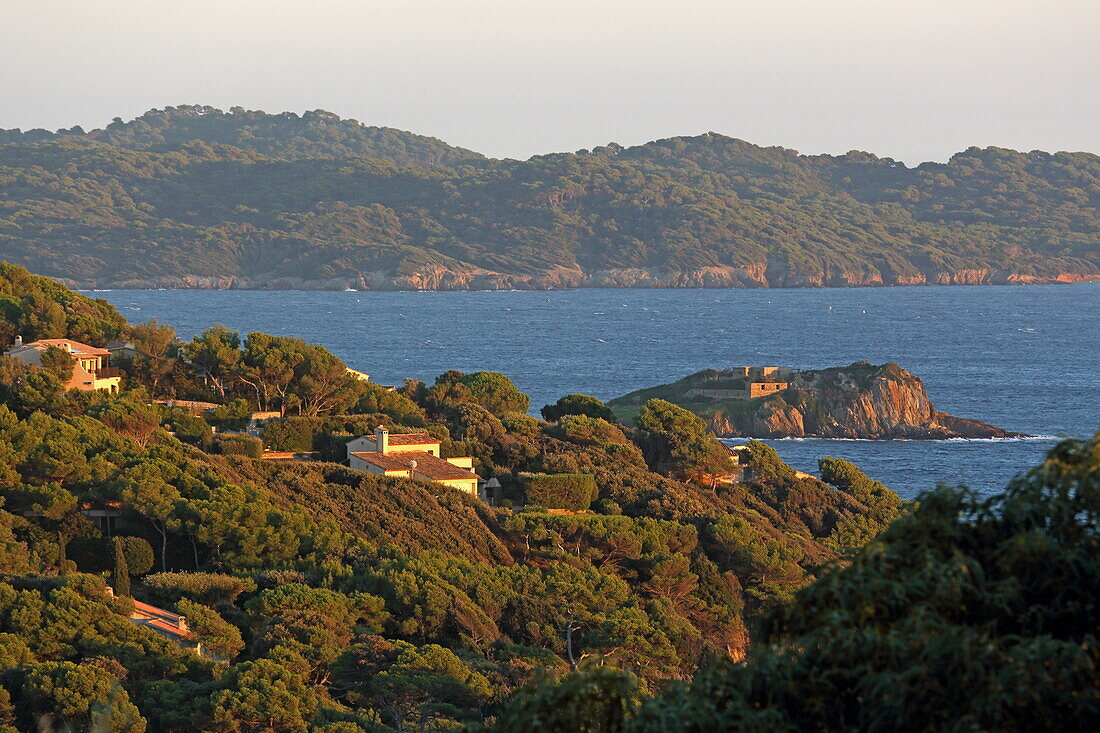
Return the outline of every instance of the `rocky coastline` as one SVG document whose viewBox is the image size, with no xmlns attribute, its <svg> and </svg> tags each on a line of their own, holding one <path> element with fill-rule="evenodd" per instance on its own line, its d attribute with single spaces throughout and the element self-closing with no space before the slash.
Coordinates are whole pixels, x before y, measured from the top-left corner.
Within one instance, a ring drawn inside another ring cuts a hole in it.
<svg viewBox="0 0 1100 733">
<path fill-rule="evenodd" d="M 719 370 L 706 370 L 669 385 L 643 390 L 612 400 L 609 404 L 622 416 L 652 397 L 660 397 L 692 411 L 704 419 L 711 430 L 720 437 L 785 438 L 815 437 L 820 438 L 896 440 L 995 439 L 1031 437 L 1025 434 L 1012 432 L 975 419 L 957 417 L 935 409 L 920 379 L 893 362 L 880 365 L 858 362 L 845 367 L 795 372 L 786 388 L 769 395 L 749 400 L 716 400 L 697 397 L 699 388 L 726 374 Z"/>
<path fill-rule="evenodd" d="M 795 272 L 774 262 L 761 262 L 748 266 L 713 266 L 684 271 L 670 271 L 636 268 L 585 271 L 577 268 L 559 267 L 530 274 L 505 273 L 476 268 L 432 267 L 405 274 L 390 272 L 360 272 L 326 278 L 315 278 L 272 273 L 249 275 L 214 275 L 184 274 L 134 276 L 116 275 L 99 278 L 76 278 L 60 276 L 53 278 L 69 287 L 82 290 L 111 289 L 308 290 L 410 291 L 551 290 L 581 288 L 802 288 L 965 285 L 1008 285 L 1100 282 L 1100 271 L 1090 267 L 1038 274 L 1006 271 L 990 268 L 943 270 L 881 271 L 875 268 L 855 270 L 822 270 L 811 272 Z"/>
</svg>

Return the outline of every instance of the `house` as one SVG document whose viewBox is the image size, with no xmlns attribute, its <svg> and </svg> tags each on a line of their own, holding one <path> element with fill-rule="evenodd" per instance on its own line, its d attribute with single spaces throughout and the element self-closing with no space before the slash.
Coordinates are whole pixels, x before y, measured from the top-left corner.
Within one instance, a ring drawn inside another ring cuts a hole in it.
<svg viewBox="0 0 1100 733">
<path fill-rule="evenodd" d="M 115 394 L 119 390 L 122 372 L 110 366 L 111 352 L 105 349 L 92 346 L 68 339 L 44 339 L 25 344 L 20 335 L 12 348 L 7 351 L 6 355 L 30 365 L 41 366 L 41 356 L 49 347 L 56 347 L 68 353 L 74 362 L 73 374 L 70 380 L 63 385 L 66 389 L 75 389 L 83 391 L 105 390 Z"/>
<path fill-rule="evenodd" d="M 201 643 L 193 638 L 185 617 L 131 598 L 133 605 L 133 610 L 129 616 L 129 620 L 134 624 L 145 627 L 175 643 L 182 647 L 190 649 L 201 655 L 208 656 Z M 109 596 L 114 596 L 113 588 L 107 585 L 106 590 Z"/>
<path fill-rule="evenodd" d="M 373 435 L 365 435 L 348 442 L 347 447 L 348 464 L 351 468 L 385 476 L 417 479 L 422 481 L 439 483 L 478 495 L 478 477 L 472 470 L 472 457 L 440 458 L 440 440 L 426 433 L 392 434 L 385 428 L 376 428 Z"/>
<path fill-rule="evenodd" d="M 747 450 L 747 445 L 734 445 L 722 444 L 729 455 L 734 466 L 733 470 L 730 474 L 720 477 L 716 482 L 720 484 L 732 484 L 741 483 L 750 480 L 750 471 Z"/>
<path fill-rule="evenodd" d="M 370 382 L 370 375 L 366 373 L 347 367 L 347 373 L 352 376 L 361 381 L 366 382 Z"/>
<path fill-rule="evenodd" d="M 139 356 L 150 358 L 150 355 L 138 348 L 134 343 L 127 341 L 111 341 L 103 348 L 111 353 L 112 359 L 116 363 L 132 361 Z"/>
<path fill-rule="evenodd" d="M 723 444 L 735 467 L 733 472 L 718 479 L 717 484 L 730 484 L 741 483 L 752 480 L 752 472 L 747 444 L 733 445 Z M 795 470 L 794 474 L 797 479 L 811 479 L 816 477 L 803 471 Z"/>
</svg>

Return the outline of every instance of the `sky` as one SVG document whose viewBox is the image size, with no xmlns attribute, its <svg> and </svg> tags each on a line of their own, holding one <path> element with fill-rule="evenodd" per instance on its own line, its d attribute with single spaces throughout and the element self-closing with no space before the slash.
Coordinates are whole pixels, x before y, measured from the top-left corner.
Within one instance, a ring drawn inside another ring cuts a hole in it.
<svg viewBox="0 0 1100 733">
<path fill-rule="evenodd" d="M 391 126 L 433 136 L 492 156 L 524 158 L 534 154 L 590 148 L 610 142 L 631 145 L 671 136 L 717 132 L 764 145 L 779 145 L 812 154 L 864 150 L 906 162 L 943 161 L 971 145 L 1100 152 L 1100 0 L 675 0 L 342 0 L 0 0 L 0 128 L 101 127 L 117 116 L 128 120 L 151 108 L 188 104 L 298 112 L 321 108 L 367 124 Z"/>
</svg>

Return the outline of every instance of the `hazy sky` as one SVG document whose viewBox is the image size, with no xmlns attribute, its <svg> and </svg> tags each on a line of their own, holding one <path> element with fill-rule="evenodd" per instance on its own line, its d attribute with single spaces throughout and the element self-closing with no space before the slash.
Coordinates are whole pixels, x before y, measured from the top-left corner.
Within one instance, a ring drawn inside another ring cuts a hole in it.
<svg viewBox="0 0 1100 733">
<path fill-rule="evenodd" d="M 277 111 L 321 108 L 365 122 L 424 133 L 492 155 L 513 157 L 714 131 L 766 145 L 782 145 L 810 153 L 866 150 L 911 162 L 942 159 L 971 145 L 1100 152 L 1100 0 L 739 0 L 719 1 L 513 0 L 345 0 L 0 0 L 0 127 L 101 127 L 117 115 L 129 119 L 152 107 L 195 103 Z"/>
</svg>

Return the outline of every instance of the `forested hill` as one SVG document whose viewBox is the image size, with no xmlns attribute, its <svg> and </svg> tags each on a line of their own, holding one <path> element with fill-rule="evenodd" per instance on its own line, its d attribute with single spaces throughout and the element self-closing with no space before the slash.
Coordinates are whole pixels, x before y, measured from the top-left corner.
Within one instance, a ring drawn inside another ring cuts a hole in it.
<svg viewBox="0 0 1100 733">
<path fill-rule="evenodd" d="M 291 160 L 301 159 L 370 156 L 405 165 L 451 164 L 465 160 L 483 158 L 479 153 L 449 145 L 438 139 L 386 127 L 368 126 L 323 110 L 308 111 L 301 115 L 289 112 L 274 115 L 236 107 L 227 112 L 205 105 L 186 105 L 162 110 L 154 109 L 129 122 L 117 118 L 104 128 L 86 132 L 79 126 L 54 132 L 43 130 L 0 130 L 0 144 L 31 144 L 49 141 L 63 141 L 71 143 L 95 143 L 133 150 L 167 151 L 193 141 L 231 146 L 270 157 Z"/>
<path fill-rule="evenodd" d="M 807 157 L 783 148 L 764 148 L 713 133 L 625 148 L 616 144 L 518 161 L 489 159 L 437 140 L 385 128 L 370 128 L 319 110 L 299 115 L 183 107 L 152 111 L 129 123 L 117 120 L 101 131 L 0 131 L 0 257 L 83 287 L 249 287 L 458 289 L 649 286 L 740 287 L 1072 281 L 1100 278 L 1100 157 L 1087 153 L 1052 153 L 970 148 L 943 164 L 926 163 L 914 168 L 866 153 Z"/>
</svg>

